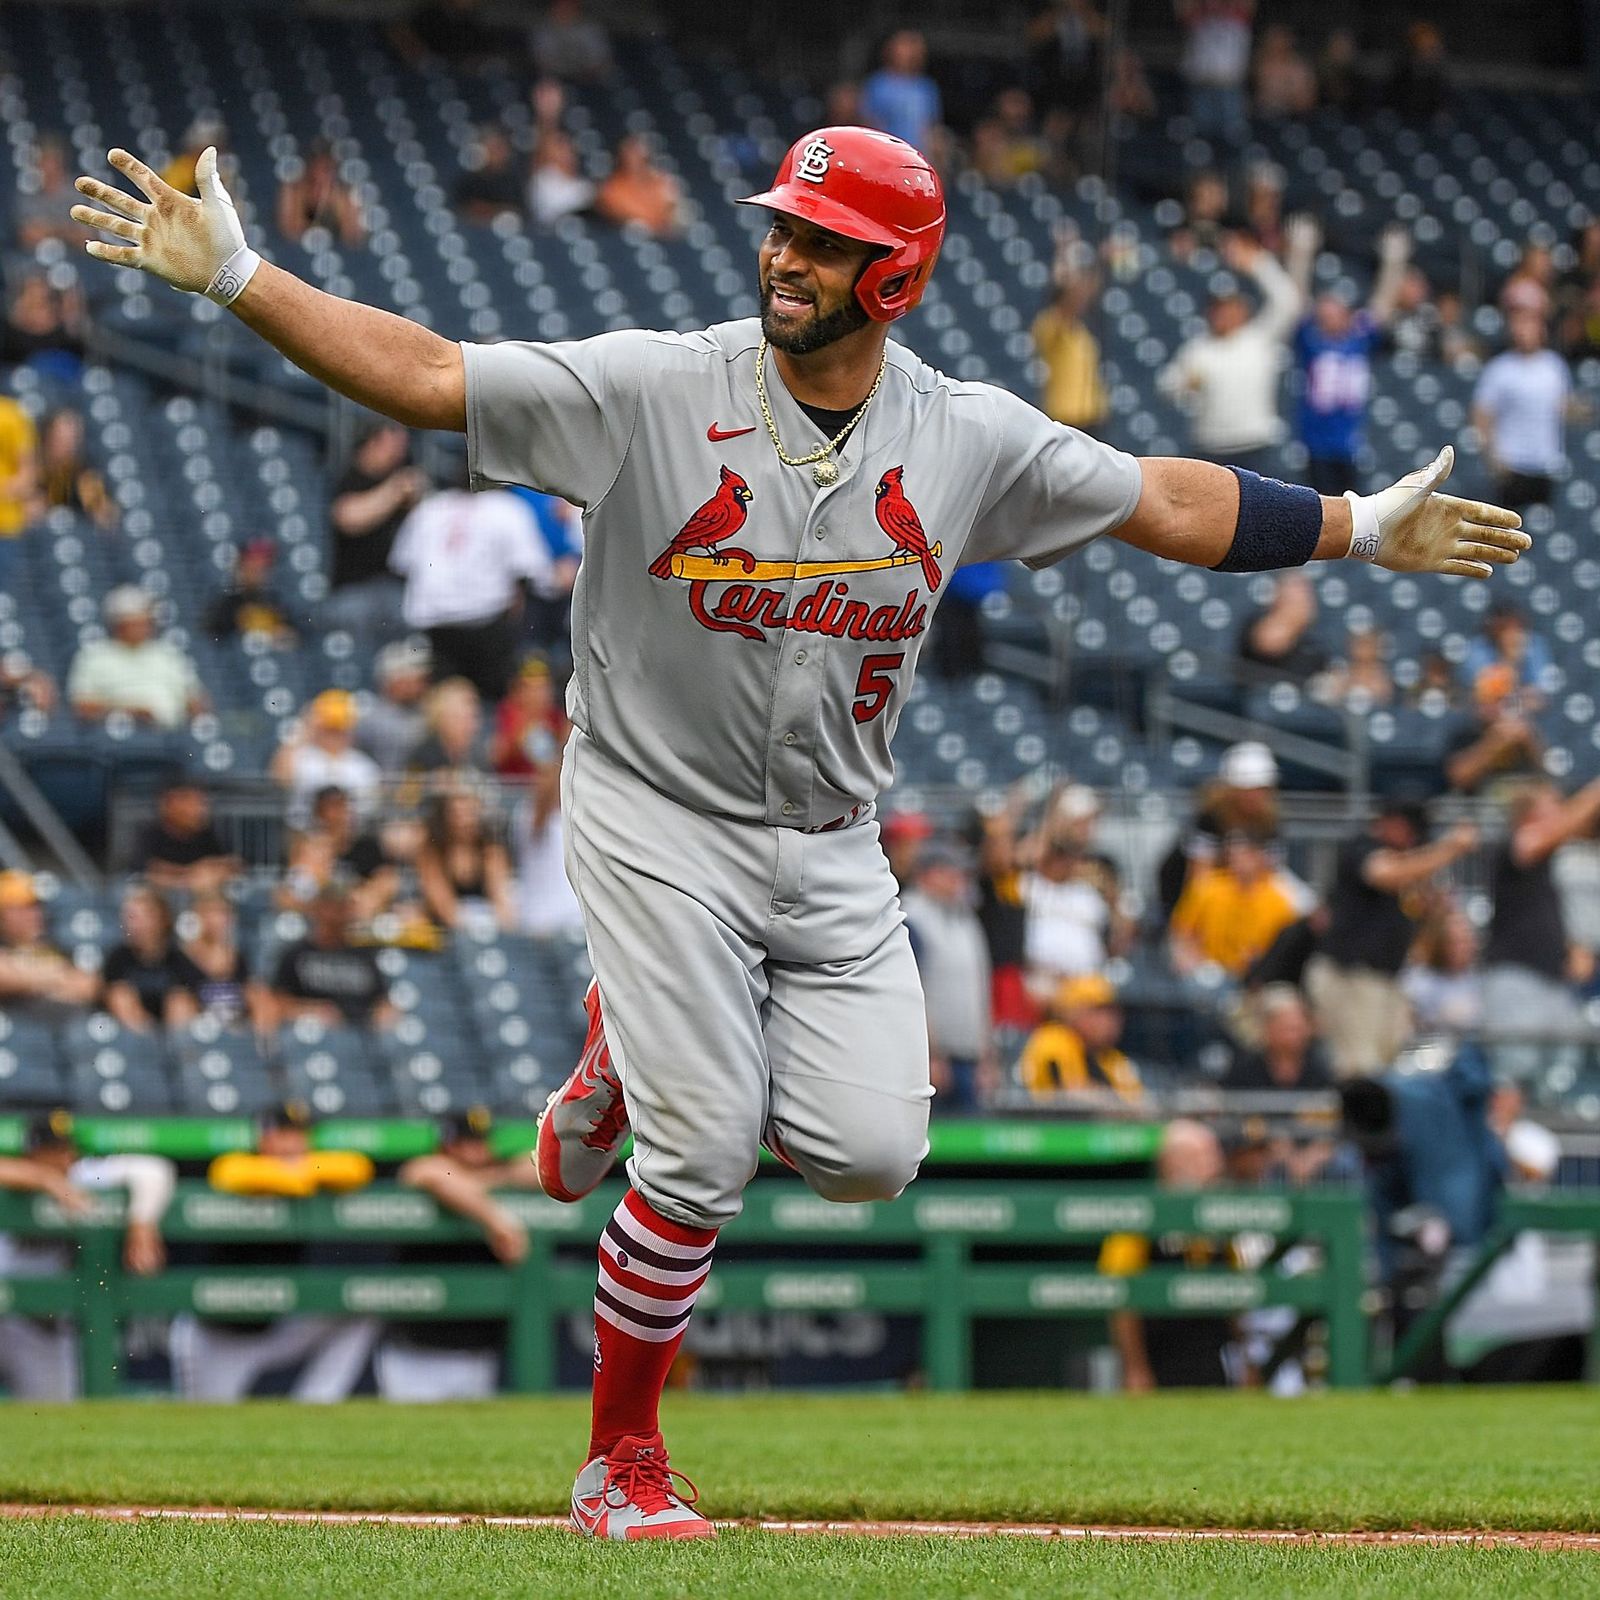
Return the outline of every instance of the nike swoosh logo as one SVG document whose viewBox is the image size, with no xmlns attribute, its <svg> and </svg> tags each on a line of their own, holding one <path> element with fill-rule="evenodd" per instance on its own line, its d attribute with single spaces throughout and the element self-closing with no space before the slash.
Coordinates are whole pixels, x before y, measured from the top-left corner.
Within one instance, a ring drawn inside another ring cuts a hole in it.
<svg viewBox="0 0 1600 1600">
<path fill-rule="evenodd" d="M 754 425 L 738 428 L 723 430 L 714 423 L 707 428 L 707 439 L 712 442 L 720 442 L 741 436 L 755 431 Z"/>
</svg>

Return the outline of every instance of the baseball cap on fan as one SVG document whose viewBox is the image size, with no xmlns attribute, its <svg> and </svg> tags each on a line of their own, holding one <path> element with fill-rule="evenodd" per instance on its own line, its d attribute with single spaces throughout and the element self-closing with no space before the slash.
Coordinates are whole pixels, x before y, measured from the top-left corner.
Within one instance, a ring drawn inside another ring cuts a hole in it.
<svg viewBox="0 0 1600 1600">
<path fill-rule="evenodd" d="M 1271 750 L 1264 744 L 1257 741 L 1246 741 L 1231 746 L 1225 751 L 1218 769 L 1219 780 L 1228 787 L 1236 789 L 1262 789 L 1275 788 L 1279 781 L 1279 771 Z"/>
<path fill-rule="evenodd" d="M 32 875 L 25 871 L 12 869 L 0 872 L 0 910 L 18 909 L 36 904 L 39 898 Z"/>
</svg>

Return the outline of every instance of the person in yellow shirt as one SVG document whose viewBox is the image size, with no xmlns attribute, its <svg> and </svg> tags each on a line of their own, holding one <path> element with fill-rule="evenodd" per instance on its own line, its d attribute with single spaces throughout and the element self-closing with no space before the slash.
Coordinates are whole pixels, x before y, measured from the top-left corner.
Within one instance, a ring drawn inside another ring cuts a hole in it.
<svg viewBox="0 0 1600 1600">
<path fill-rule="evenodd" d="M 39 493 L 37 432 L 28 412 L 16 399 L 0 395 L 0 541 L 7 541 L 7 548 L 0 551 L 0 562 L 9 565 L 15 545 L 10 543 L 19 537 L 37 510 Z"/>
<path fill-rule="evenodd" d="M 323 1191 L 344 1192 L 366 1186 L 374 1178 L 374 1164 L 368 1156 L 358 1151 L 322 1150 L 311 1148 L 311 1112 L 303 1103 L 291 1100 L 262 1121 L 255 1151 L 228 1152 L 214 1159 L 208 1170 L 208 1183 L 218 1191 L 239 1195 L 306 1198 Z"/>
<path fill-rule="evenodd" d="M 1057 257 L 1054 299 L 1037 315 L 1031 331 L 1036 350 L 1047 370 L 1040 407 L 1055 421 L 1092 433 L 1103 421 L 1108 411 L 1108 400 L 1100 369 L 1100 348 L 1083 320 L 1098 287 L 1092 272 L 1073 268 L 1069 249 L 1062 248 Z"/>
<path fill-rule="evenodd" d="M 1083 975 L 1062 980 L 1052 999 L 1048 1019 L 1028 1036 L 1020 1062 L 1021 1081 L 1030 1094 L 1041 1096 L 1074 1091 L 1106 1090 L 1130 1103 L 1142 1100 L 1144 1092 L 1137 1070 L 1118 1045 L 1124 1023 L 1114 987 L 1101 975 Z"/>
<path fill-rule="evenodd" d="M 1265 841 L 1247 834 L 1229 835 L 1217 865 L 1193 872 L 1174 910 L 1170 925 L 1172 962 L 1177 970 L 1186 974 L 1209 962 L 1221 967 L 1234 978 L 1242 978 L 1283 929 L 1300 919 L 1310 908 L 1299 885 L 1276 867 Z"/>
</svg>

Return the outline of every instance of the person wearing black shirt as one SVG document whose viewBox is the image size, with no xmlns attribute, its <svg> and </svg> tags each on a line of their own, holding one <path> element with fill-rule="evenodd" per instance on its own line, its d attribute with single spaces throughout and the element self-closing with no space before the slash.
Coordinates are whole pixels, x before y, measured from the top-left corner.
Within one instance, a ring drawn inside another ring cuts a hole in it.
<svg viewBox="0 0 1600 1600">
<path fill-rule="evenodd" d="M 124 1027 L 143 1033 L 165 1023 L 179 1023 L 193 1014 L 194 1002 L 185 985 L 182 958 L 173 939 L 173 913 L 162 895 L 148 886 L 135 886 L 125 895 L 122 908 L 123 941 L 108 953 L 103 970 L 105 1008 Z"/>
<path fill-rule="evenodd" d="M 1477 829 L 1461 823 L 1436 841 L 1426 844 L 1426 815 L 1419 806 L 1394 801 L 1372 820 L 1366 832 L 1341 846 L 1329 906 L 1329 919 L 1317 955 L 1307 963 L 1306 980 L 1320 1030 L 1328 1042 L 1335 1070 L 1341 1078 L 1387 1070 L 1409 1036 L 1411 1019 L 1398 978 L 1428 903 L 1428 891 L 1439 874 L 1478 847 Z"/>
<path fill-rule="evenodd" d="M 1219 1086 L 1224 1090 L 1243 1093 L 1306 1092 L 1331 1089 L 1335 1083 L 1322 1042 L 1317 1038 L 1307 1008 L 1298 991 L 1286 983 L 1267 985 L 1253 1001 L 1261 1032 L 1258 1048 L 1236 1052 Z"/>
<path fill-rule="evenodd" d="M 466 221 L 488 224 L 504 212 L 521 213 L 524 204 L 523 183 L 513 161 L 513 148 L 505 134 L 497 128 L 489 127 L 480 131 L 475 165 L 457 180 L 452 193 L 452 204 Z"/>
<path fill-rule="evenodd" d="M 400 873 L 376 833 L 359 831 L 355 809 L 348 792 L 331 784 L 314 794 L 309 827 L 295 836 L 290 848 L 288 871 L 274 898 L 282 909 L 305 909 L 332 883 L 343 887 L 348 892 L 348 909 L 353 920 L 366 921 L 391 907 L 400 889 Z"/>
<path fill-rule="evenodd" d="M 353 633 L 364 651 L 407 633 L 400 612 L 404 584 L 388 568 L 389 556 L 401 523 L 429 489 L 428 475 L 409 463 L 410 441 L 405 428 L 384 420 L 363 437 L 335 488 L 330 507 L 332 545 L 329 572 L 330 593 L 320 609 L 319 624 L 326 630 L 343 629 Z"/>
<path fill-rule="evenodd" d="M 348 943 L 350 912 L 347 895 L 337 887 L 322 888 L 309 907 L 310 936 L 287 947 L 279 958 L 273 985 L 275 1002 L 281 1023 L 290 1023 L 302 1017 L 311 1017 L 329 1026 L 386 1028 L 396 1016 L 373 950 Z"/>
<path fill-rule="evenodd" d="M 285 606 L 268 584 L 277 548 L 270 538 L 250 539 L 239 554 L 230 587 L 214 599 L 206 615 L 206 632 L 219 643 L 236 637 L 263 636 L 276 646 L 289 647 L 295 642 L 295 631 L 289 622 Z"/>
<path fill-rule="evenodd" d="M 202 893 L 219 888 L 239 872 L 241 863 L 226 846 L 212 822 L 209 796 L 201 785 L 189 777 L 171 779 L 158 798 L 156 819 L 144 833 L 136 857 L 142 874 L 154 888 L 165 892 Z"/>
<path fill-rule="evenodd" d="M 1569 982 L 1593 974 L 1593 953 L 1571 945 L 1551 864 L 1557 851 L 1570 841 L 1593 836 L 1600 821 L 1600 779 L 1596 779 L 1568 800 L 1549 781 L 1534 781 L 1515 796 L 1510 809 L 1510 833 L 1494 857 L 1490 879 L 1494 905 L 1485 948 L 1485 1012 L 1488 1030 L 1503 1034 L 1574 1034 L 1582 1028 L 1581 1011 Z"/>
</svg>

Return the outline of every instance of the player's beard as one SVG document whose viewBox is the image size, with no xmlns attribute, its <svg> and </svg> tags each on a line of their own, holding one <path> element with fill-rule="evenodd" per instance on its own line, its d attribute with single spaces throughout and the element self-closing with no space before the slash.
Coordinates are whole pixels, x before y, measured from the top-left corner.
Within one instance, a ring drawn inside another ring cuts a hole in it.
<svg viewBox="0 0 1600 1600">
<path fill-rule="evenodd" d="M 797 328 L 773 316 L 770 285 L 762 297 L 762 330 L 769 344 L 791 356 L 805 356 L 816 352 L 850 335 L 866 325 L 870 318 L 853 296 L 843 305 L 823 315 L 814 314 Z"/>
</svg>

